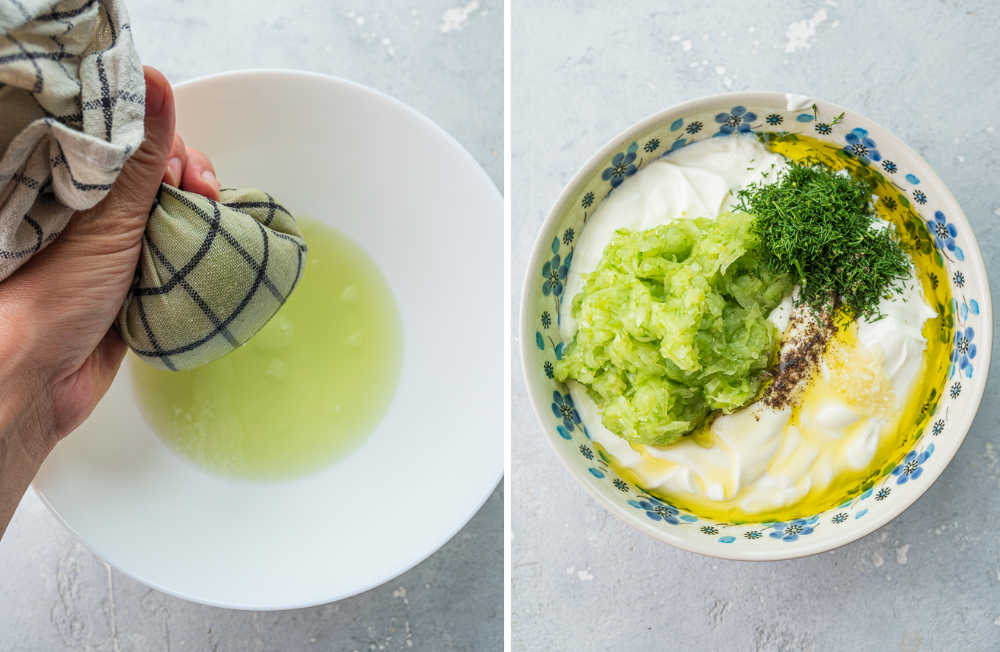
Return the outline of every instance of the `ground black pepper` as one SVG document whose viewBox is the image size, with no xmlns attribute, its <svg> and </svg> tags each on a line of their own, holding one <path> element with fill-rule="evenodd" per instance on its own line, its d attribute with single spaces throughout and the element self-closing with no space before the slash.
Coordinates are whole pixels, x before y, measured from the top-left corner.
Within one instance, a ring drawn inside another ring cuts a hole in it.
<svg viewBox="0 0 1000 652">
<path fill-rule="evenodd" d="M 826 313 L 816 316 L 811 310 L 801 307 L 793 311 L 786 329 L 777 367 L 771 372 L 772 380 L 761 399 L 765 406 L 777 410 L 794 404 L 802 388 L 815 371 L 822 356 L 831 338 L 837 330 L 832 314 Z"/>
</svg>

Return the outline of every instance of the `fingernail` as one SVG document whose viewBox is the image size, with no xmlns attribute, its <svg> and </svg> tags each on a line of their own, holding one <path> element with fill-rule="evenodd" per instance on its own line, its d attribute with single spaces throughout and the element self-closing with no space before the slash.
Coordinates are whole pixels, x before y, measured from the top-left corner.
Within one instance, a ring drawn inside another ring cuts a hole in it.
<svg viewBox="0 0 1000 652">
<path fill-rule="evenodd" d="M 175 186 L 179 186 L 182 172 L 182 160 L 178 157 L 173 157 L 168 160 L 167 167 L 167 184 Z"/>
<path fill-rule="evenodd" d="M 218 190 L 219 188 L 219 183 L 214 173 L 210 170 L 204 170 L 201 175 L 201 179 L 213 187 Z"/>
<path fill-rule="evenodd" d="M 145 112 L 147 116 L 155 116 L 162 112 L 165 103 L 166 91 L 158 79 L 147 77 L 145 107 Z"/>
</svg>

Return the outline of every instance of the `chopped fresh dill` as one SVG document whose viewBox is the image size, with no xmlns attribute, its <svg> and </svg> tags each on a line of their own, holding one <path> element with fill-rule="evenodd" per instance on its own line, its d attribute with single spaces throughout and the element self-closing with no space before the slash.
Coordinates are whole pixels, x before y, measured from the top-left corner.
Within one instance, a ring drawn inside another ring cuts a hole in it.
<svg viewBox="0 0 1000 652">
<path fill-rule="evenodd" d="M 768 263 L 774 271 L 792 273 L 801 285 L 797 303 L 807 305 L 818 313 L 842 310 L 845 317 L 874 320 L 881 317 L 877 306 L 882 299 L 902 290 L 902 280 L 909 276 L 910 263 L 893 229 L 875 226 L 871 201 L 871 190 L 864 182 L 832 171 L 824 167 L 793 164 L 779 175 L 776 183 L 751 185 L 738 193 L 738 208 L 754 216 L 753 230 L 759 238 Z"/>
</svg>

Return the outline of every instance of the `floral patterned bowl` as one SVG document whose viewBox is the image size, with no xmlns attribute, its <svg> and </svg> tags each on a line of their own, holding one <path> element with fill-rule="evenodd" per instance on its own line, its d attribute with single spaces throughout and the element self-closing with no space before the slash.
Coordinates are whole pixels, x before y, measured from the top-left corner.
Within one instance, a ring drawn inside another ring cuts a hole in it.
<svg viewBox="0 0 1000 652">
<path fill-rule="evenodd" d="M 733 559 L 770 560 L 791 558 L 822 552 L 853 541 L 887 523 L 914 502 L 942 472 L 965 438 L 984 392 L 992 342 L 992 311 L 987 276 L 978 243 L 955 198 L 926 162 L 890 132 L 864 117 L 822 100 L 771 92 L 747 92 L 713 96 L 684 103 L 645 119 L 610 141 L 578 172 L 564 190 L 546 220 L 537 239 L 526 276 L 521 313 L 522 357 L 529 392 L 547 438 L 572 475 L 611 513 L 653 537 L 694 552 Z M 897 464 L 887 463 L 881 476 L 854 488 L 848 500 L 832 509 L 788 522 L 733 523 L 711 521 L 668 504 L 618 476 L 603 453 L 594 446 L 565 386 L 553 379 L 553 365 L 565 348 L 557 324 L 560 307 L 576 239 L 601 200 L 649 161 L 706 138 L 753 132 L 786 132 L 804 134 L 837 145 L 892 183 L 899 192 L 892 200 L 913 207 L 923 220 L 915 228 L 927 228 L 934 242 L 939 269 L 935 278 L 951 284 L 952 306 L 938 306 L 946 312 L 953 332 L 945 334 L 952 347 L 949 377 L 924 407 L 927 415 L 911 449 Z"/>
</svg>

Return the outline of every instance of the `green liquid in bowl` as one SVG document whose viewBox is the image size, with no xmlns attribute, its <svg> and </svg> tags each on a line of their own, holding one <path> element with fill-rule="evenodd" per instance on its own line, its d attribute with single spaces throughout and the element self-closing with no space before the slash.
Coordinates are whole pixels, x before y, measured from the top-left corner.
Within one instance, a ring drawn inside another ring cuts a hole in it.
<svg viewBox="0 0 1000 652">
<path fill-rule="evenodd" d="M 303 220 L 299 222 L 309 248 L 305 272 L 296 290 L 269 323 L 244 346 L 215 362 L 190 371 L 172 372 L 135 361 L 131 366 L 136 392 L 150 426 L 174 450 L 210 471 L 252 479 L 276 480 L 317 470 L 355 450 L 375 428 L 390 403 L 398 381 L 402 358 L 402 335 L 400 317 L 392 292 L 377 266 L 364 251 L 340 233 L 315 222 Z"/>
</svg>

